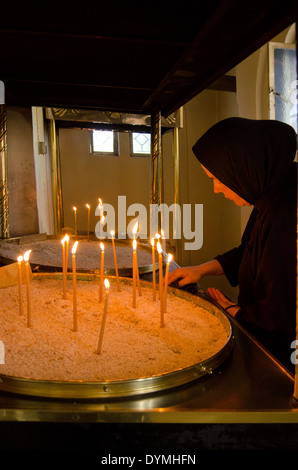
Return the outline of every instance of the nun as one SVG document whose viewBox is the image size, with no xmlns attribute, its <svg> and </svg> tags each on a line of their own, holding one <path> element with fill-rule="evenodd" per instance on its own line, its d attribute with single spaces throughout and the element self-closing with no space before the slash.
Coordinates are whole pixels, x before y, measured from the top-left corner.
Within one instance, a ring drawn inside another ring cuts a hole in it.
<svg viewBox="0 0 298 470">
<path fill-rule="evenodd" d="M 239 206 L 253 206 L 252 211 L 239 246 L 216 256 L 211 260 L 198 266 L 180 267 L 169 274 L 168 284 L 175 282 L 179 287 L 198 282 L 206 275 L 225 275 L 232 286 L 239 286 L 239 294 L 237 304 L 233 303 L 220 290 L 213 288 L 208 289 L 210 296 L 244 327 L 251 334 L 284 366 L 293 374 L 295 365 L 291 363 L 292 343 L 296 336 L 296 272 L 297 258 L 296 254 L 297 184 L 297 173 L 295 160 L 296 148 L 296 133 L 292 127 L 282 122 L 270 120 L 253 120 L 241 118 L 228 118 L 218 123 L 208 130 L 196 143 L 193 147 L 194 154 L 213 183 L 215 193 L 221 193 Z"/>
</svg>

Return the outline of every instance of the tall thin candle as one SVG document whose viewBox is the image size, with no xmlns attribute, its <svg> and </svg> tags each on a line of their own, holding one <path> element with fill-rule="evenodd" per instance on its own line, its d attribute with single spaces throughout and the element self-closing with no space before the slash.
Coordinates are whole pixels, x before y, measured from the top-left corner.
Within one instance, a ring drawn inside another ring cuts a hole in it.
<svg viewBox="0 0 298 470">
<path fill-rule="evenodd" d="M 97 350 L 97 354 L 101 354 L 103 339 L 104 332 L 106 321 L 107 312 L 109 293 L 109 283 L 108 279 L 105 279 L 104 282 L 105 287 L 106 291 L 106 294 L 104 308 L 102 319 L 101 327 L 98 344 Z"/>
<path fill-rule="evenodd" d="M 159 240 L 157 243 L 157 248 L 159 255 L 159 287 L 160 307 L 160 313 L 161 317 L 160 324 L 162 328 L 164 325 L 164 308 L 163 289 L 163 281 L 162 262 L 162 251 L 161 246 Z"/>
<path fill-rule="evenodd" d="M 104 278 L 103 280 L 104 274 L 104 246 L 102 242 L 100 243 L 101 251 L 101 259 L 100 276 L 100 283 L 99 298 L 99 302 L 102 302 L 103 296 L 103 288 Z"/>
<path fill-rule="evenodd" d="M 66 296 L 66 290 L 65 273 L 65 237 L 61 240 L 62 248 L 62 267 L 63 285 L 63 298 L 67 297 Z"/>
<path fill-rule="evenodd" d="M 115 242 L 114 238 L 115 232 L 113 231 L 111 231 L 112 239 L 113 253 L 114 257 L 114 261 L 116 276 L 117 286 L 117 290 L 120 291 L 119 275 L 118 274 L 117 259 L 116 255 Z"/>
<path fill-rule="evenodd" d="M 89 204 L 85 204 L 86 207 L 88 211 L 87 226 L 87 239 L 89 242 L 90 232 L 90 206 Z"/>
<path fill-rule="evenodd" d="M 154 238 L 151 239 L 152 251 L 152 257 L 153 275 L 153 299 L 155 302 L 156 298 L 156 278 L 155 261 L 155 253 Z"/>
<path fill-rule="evenodd" d="M 139 275 L 139 271 L 137 257 L 137 252 L 135 256 L 136 270 L 136 278 L 138 289 L 139 296 L 143 295 L 142 294 L 140 282 Z M 134 241 L 136 238 L 136 232 L 137 232 L 139 227 L 139 223 L 137 221 L 134 226 L 133 231 Z"/>
<path fill-rule="evenodd" d="M 133 241 L 133 307 L 136 308 L 136 291 L 137 273 L 137 253 L 136 251 L 137 247 L 137 243 L 135 239 Z"/>
<path fill-rule="evenodd" d="M 18 276 L 19 294 L 19 312 L 21 316 L 23 312 L 22 297 L 22 271 L 23 257 L 21 256 L 19 256 L 17 260 L 18 262 Z"/>
<path fill-rule="evenodd" d="M 66 233 L 65 238 L 65 266 L 66 278 L 67 280 L 68 263 L 69 247 L 69 242 L 70 238 Z"/>
<path fill-rule="evenodd" d="M 73 280 L 73 331 L 78 331 L 77 316 L 77 297 L 76 276 L 76 252 L 78 244 L 78 241 L 76 241 L 73 246 L 72 249 L 72 260 Z"/>
<path fill-rule="evenodd" d="M 167 308 L 167 295 L 168 285 L 167 287 L 168 281 L 169 265 L 172 259 L 172 255 L 170 254 L 169 254 L 167 259 L 166 270 L 164 286 L 164 311 L 166 314 Z"/>
<path fill-rule="evenodd" d="M 74 205 L 73 207 L 74 215 L 74 234 L 77 235 L 77 209 Z"/>
<path fill-rule="evenodd" d="M 27 301 L 27 327 L 31 327 L 32 326 L 31 317 L 31 296 L 30 287 L 29 270 L 30 266 L 29 265 L 29 258 L 31 251 L 32 250 L 28 250 L 24 255 L 25 266 L 26 274 L 26 281 Z"/>
</svg>

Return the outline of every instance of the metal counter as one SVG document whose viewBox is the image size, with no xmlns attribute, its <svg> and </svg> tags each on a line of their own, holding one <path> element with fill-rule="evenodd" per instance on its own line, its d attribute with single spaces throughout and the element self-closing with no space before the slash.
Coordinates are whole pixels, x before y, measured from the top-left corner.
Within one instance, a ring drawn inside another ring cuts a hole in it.
<svg viewBox="0 0 298 470">
<path fill-rule="evenodd" d="M 292 450 L 298 441 L 298 409 L 293 400 L 294 380 L 293 376 L 281 366 L 247 334 L 237 322 L 231 318 L 234 342 L 232 352 L 222 365 L 210 375 L 205 375 L 190 383 L 167 391 L 152 393 L 138 397 L 80 400 L 61 400 L 28 397 L 0 392 L 0 449 L 37 449 L 54 447 L 60 449 L 60 446 L 106 449 L 125 449 L 130 445 L 137 445 L 140 451 L 147 446 L 155 449 L 163 449 L 162 445 L 176 448 L 175 442 L 183 440 L 183 450 L 201 449 L 206 450 L 215 449 L 215 439 L 220 450 L 232 446 L 238 449 L 243 424 L 250 427 L 245 429 L 246 442 L 260 442 L 267 448 L 276 445 L 276 441 L 281 442 L 283 446 Z M 257 436 L 261 429 L 263 433 L 260 440 Z M 100 441 L 95 440 L 95 436 L 101 436 Z M 272 435 L 272 425 L 274 429 L 274 439 Z M 62 434 L 64 445 L 60 439 Z"/>
</svg>

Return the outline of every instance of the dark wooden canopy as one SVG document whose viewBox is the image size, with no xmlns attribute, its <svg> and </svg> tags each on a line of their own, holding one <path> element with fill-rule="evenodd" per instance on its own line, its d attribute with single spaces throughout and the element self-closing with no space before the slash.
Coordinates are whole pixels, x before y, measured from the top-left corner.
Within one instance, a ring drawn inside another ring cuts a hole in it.
<svg viewBox="0 0 298 470">
<path fill-rule="evenodd" d="M 169 115 L 207 87 L 234 89 L 233 78 L 224 77 L 228 71 L 284 29 L 296 21 L 298 0 L 251 0 L 243 2 L 238 0 L 178 1 L 120 1 L 90 1 L 57 4 L 53 2 L 2 2 L 0 21 L 1 71 L 0 79 L 4 82 L 6 103 L 10 105 L 96 109 L 145 114 L 157 108 L 164 115 Z"/>
</svg>

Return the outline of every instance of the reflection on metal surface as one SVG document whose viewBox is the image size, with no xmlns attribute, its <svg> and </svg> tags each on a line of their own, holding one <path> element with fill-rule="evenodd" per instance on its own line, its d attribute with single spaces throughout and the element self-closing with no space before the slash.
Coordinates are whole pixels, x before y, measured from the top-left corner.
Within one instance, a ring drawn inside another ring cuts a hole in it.
<svg viewBox="0 0 298 470">
<path fill-rule="evenodd" d="M 221 320 L 228 334 L 228 338 L 224 346 L 215 354 L 206 360 L 194 365 L 168 373 L 162 373 L 159 375 L 135 379 L 112 381 L 97 381 L 91 382 L 83 381 L 61 381 L 30 379 L 23 377 L 16 377 L 0 374 L 0 390 L 16 394 L 27 395 L 38 397 L 44 397 L 70 399 L 116 398 L 121 398 L 139 396 L 172 389 L 179 386 L 186 384 L 208 374 L 210 374 L 226 360 L 232 349 L 233 343 L 231 323 L 225 314 L 219 309 L 204 299 L 192 295 L 186 292 L 168 287 L 169 290 L 181 298 L 186 299 L 206 309 Z M 80 280 L 95 280 L 95 275 L 80 275 Z M 55 275 L 46 272 L 44 275 L 40 274 L 34 276 L 40 279 L 47 277 L 54 277 Z M 151 283 L 141 281 L 143 286 L 151 286 Z M 131 279 L 122 279 L 123 282 L 131 283 Z"/>
<path fill-rule="evenodd" d="M 104 124 L 119 125 L 119 124 L 135 126 L 144 126 L 151 127 L 151 116 L 147 115 L 109 111 L 90 110 L 78 109 L 52 108 L 46 108 L 46 115 L 48 119 L 52 119 L 68 121 L 77 121 L 95 123 Z M 180 109 L 178 111 L 166 117 L 161 116 L 161 126 L 170 128 L 177 127 L 181 127 L 182 121 L 180 114 Z"/>
<path fill-rule="evenodd" d="M 57 235 L 61 233 L 62 224 L 63 216 L 62 199 L 61 178 L 60 157 L 58 137 L 57 133 L 56 124 L 54 119 L 49 119 L 49 137 L 51 156 L 52 185 L 53 208 L 54 216 L 54 226 L 55 234 Z"/>
<path fill-rule="evenodd" d="M 9 232 L 10 228 L 9 219 L 8 193 L 7 182 L 7 121 L 6 104 L 0 104 L 0 238 L 7 238 L 10 236 Z"/>
</svg>

